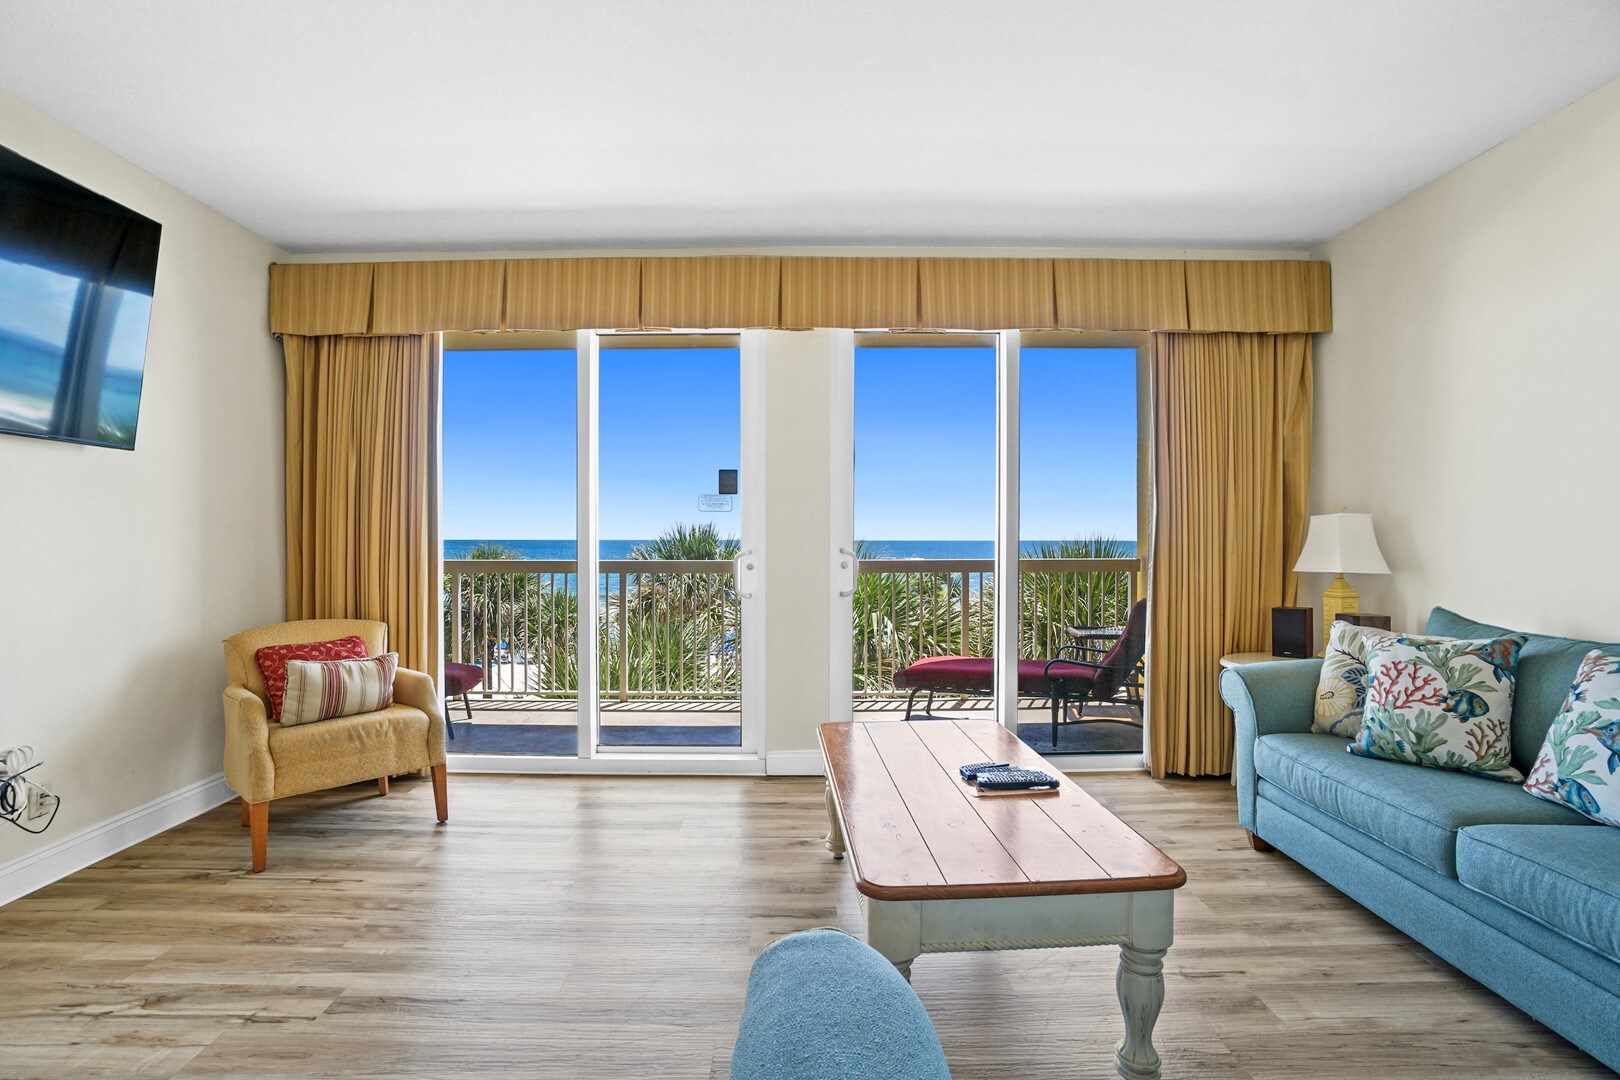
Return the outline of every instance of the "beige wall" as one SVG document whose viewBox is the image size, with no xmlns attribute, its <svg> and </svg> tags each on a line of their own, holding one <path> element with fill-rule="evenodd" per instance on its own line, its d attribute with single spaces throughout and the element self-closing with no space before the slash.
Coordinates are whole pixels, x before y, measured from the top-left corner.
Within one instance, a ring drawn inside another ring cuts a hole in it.
<svg viewBox="0 0 1620 1080">
<path fill-rule="evenodd" d="M 31 743 L 63 804 L 56 822 L 40 837 L 0 824 L 0 864 L 220 773 L 222 751 L 220 696 L 224 677 L 219 641 L 237 629 L 279 618 L 283 610 L 281 367 L 278 350 L 267 332 L 267 270 L 280 250 L 10 96 L 0 95 L 0 144 L 157 220 L 163 227 L 136 450 L 129 452 L 0 436 L 0 748 Z"/>
<path fill-rule="evenodd" d="M 1347 508 L 1372 513 L 1392 576 L 1355 578 L 1364 611 L 1389 612 L 1401 627 L 1417 627 L 1435 603 L 1514 628 L 1620 639 L 1620 577 L 1613 560 L 1620 547 L 1620 504 L 1613 473 L 1620 446 L 1620 336 L 1620 83 L 1615 81 L 1316 249 L 1333 266 L 1334 332 L 1318 338 L 1313 511 Z M 1319 593 L 1326 579 L 1309 574 L 1303 589 Z"/>
</svg>

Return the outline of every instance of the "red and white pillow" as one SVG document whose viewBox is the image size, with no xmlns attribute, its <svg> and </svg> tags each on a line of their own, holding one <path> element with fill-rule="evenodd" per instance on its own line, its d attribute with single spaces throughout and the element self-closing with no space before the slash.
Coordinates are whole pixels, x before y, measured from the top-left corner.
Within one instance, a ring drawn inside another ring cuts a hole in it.
<svg viewBox="0 0 1620 1080">
<path fill-rule="evenodd" d="M 319 642 L 287 644 L 262 647 L 255 652 L 255 660 L 264 680 L 270 704 L 269 719 L 279 722 L 283 709 L 283 700 L 286 684 L 286 664 L 290 661 L 318 661 L 365 658 L 368 653 L 364 642 L 359 635 Z"/>
<path fill-rule="evenodd" d="M 397 652 L 380 656 L 349 660 L 289 661 L 286 665 L 286 683 L 281 720 L 282 725 L 290 726 L 377 711 L 389 707 L 393 702 L 392 691 L 398 660 Z"/>
</svg>

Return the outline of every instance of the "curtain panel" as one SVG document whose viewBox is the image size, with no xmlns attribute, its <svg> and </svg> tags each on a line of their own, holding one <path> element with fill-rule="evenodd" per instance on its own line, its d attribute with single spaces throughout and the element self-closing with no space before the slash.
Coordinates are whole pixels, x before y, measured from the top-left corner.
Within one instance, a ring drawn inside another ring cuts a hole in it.
<svg viewBox="0 0 1620 1080">
<path fill-rule="evenodd" d="M 1294 260 L 1225 261 L 1017 258 L 881 258 L 706 256 L 654 258 L 564 258 L 415 261 L 336 264 L 280 264 L 271 266 L 271 331 L 307 335 L 379 335 L 499 329 L 544 330 L 667 328 L 1044 329 L 1280 333 L 1322 332 L 1332 329 L 1329 264 Z"/>
<path fill-rule="evenodd" d="M 364 618 L 387 622 L 390 649 L 399 652 L 401 666 L 439 676 L 439 582 L 434 579 L 440 545 L 436 469 L 441 361 L 439 335 L 368 337 L 287 335 L 282 338 L 286 364 L 286 507 L 287 619 Z"/>
<path fill-rule="evenodd" d="M 1155 499 L 1151 577 L 1150 645 L 1146 672 L 1151 705 L 1150 770 L 1153 775 L 1225 775 L 1232 769 L 1233 731 L 1218 692 L 1219 658 L 1230 652 L 1269 650 L 1269 609 L 1294 602 L 1297 582 L 1291 570 L 1302 546 L 1308 517 L 1312 384 L 1312 341 L 1308 335 L 1163 333 L 1152 337 Z"/>
</svg>

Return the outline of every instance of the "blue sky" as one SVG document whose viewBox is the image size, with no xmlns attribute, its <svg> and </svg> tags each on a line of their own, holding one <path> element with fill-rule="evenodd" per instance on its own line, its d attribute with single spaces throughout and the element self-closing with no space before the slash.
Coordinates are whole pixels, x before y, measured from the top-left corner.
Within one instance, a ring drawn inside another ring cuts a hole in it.
<svg viewBox="0 0 1620 1080">
<path fill-rule="evenodd" d="M 995 360 L 992 348 L 881 348 L 856 351 L 856 536 L 866 539 L 988 540 L 994 531 Z M 572 537 L 575 499 L 575 362 L 572 350 L 451 352 L 446 354 L 444 406 L 445 536 L 451 539 L 554 539 Z M 646 539 L 673 522 L 714 521 L 725 535 L 738 533 L 738 515 L 701 513 L 696 496 L 715 490 L 716 469 L 739 467 L 739 357 L 736 349 L 604 349 L 600 374 L 600 536 L 609 539 Z M 1026 539 L 1061 539 L 1098 534 L 1135 539 L 1135 352 L 1025 348 L 1021 355 L 1022 536 Z"/>
</svg>

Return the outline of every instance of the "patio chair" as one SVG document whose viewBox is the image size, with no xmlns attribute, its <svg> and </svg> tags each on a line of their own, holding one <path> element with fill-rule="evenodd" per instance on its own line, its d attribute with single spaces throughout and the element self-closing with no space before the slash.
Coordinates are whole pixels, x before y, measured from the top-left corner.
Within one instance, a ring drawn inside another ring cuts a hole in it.
<svg viewBox="0 0 1620 1080">
<path fill-rule="evenodd" d="M 444 678 L 446 705 L 445 709 L 447 730 L 451 739 L 456 738 L 454 726 L 456 722 L 451 716 L 450 705 L 453 699 L 460 698 L 467 715 L 467 722 L 471 722 L 473 718 L 467 693 L 481 685 L 484 673 L 480 666 L 446 661 L 444 665 Z"/>
<path fill-rule="evenodd" d="M 1139 703 L 1141 682 L 1138 673 L 1145 649 L 1146 600 L 1139 600 L 1131 609 L 1122 633 L 1108 649 L 1079 643 L 1062 647 L 1052 660 L 1019 660 L 1016 692 L 1021 696 L 1048 698 L 1051 703 L 1054 746 L 1069 703 L 1077 705 L 1076 722 L 1099 722 L 1103 719 L 1084 716 L 1085 703 L 1124 700 Z M 924 715 L 931 715 L 934 693 L 988 694 L 993 691 L 994 661 L 989 658 L 953 656 L 925 657 L 894 674 L 894 687 L 909 690 L 904 719 L 910 721 L 918 693 L 927 693 Z"/>
<path fill-rule="evenodd" d="M 1141 705 L 1141 667 L 1145 652 L 1147 601 L 1141 598 L 1131 607 L 1122 635 L 1107 649 L 1078 643 L 1060 648 L 1059 655 L 1044 665 L 1043 674 L 1055 691 L 1052 697 L 1052 744 L 1056 747 L 1061 724 L 1087 722 L 1084 712 L 1086 703 L 1124 700 Z M 1069 701 L 1075 702 L 1076 713 L 1072 721 L 1064 719 Z M 1139 710 L 1136 724 L 1142 722 Z"/>
</svg>

